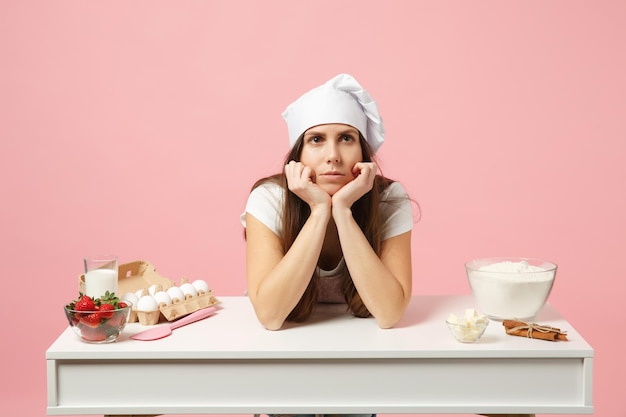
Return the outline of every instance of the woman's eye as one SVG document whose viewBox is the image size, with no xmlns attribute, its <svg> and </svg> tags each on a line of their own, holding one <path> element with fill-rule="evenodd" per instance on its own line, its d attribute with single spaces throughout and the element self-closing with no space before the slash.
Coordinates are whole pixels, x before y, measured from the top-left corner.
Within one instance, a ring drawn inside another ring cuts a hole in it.
<svg viewBox="0 0 626 417">
<path fill-rule="evenodd" d="M 322 141 L 322 138 L 319 136 L 314 136 L 310 138 L 309 141 L 313 143 L 318 143 Z"/>
<path fill-rule="evenodd" d="M 350 135 L 342 135 L 341 140 L 344 141 L 349 141 L 353 140 L 353 137 Z"/>
</svg>

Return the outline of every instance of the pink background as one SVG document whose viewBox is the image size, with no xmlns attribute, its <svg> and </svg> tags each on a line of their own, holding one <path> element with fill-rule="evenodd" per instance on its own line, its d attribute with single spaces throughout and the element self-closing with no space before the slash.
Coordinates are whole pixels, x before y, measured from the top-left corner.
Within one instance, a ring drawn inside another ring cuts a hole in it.
<svg viewBox="0 0 626 417">
<path fill-rule="evenodd" d="M 240 295 L 244 290 L 244 243 L 238 218 L 253 180 L 279 170 L 287 147 L 287 132 L 279 113 L 299 94 L 342 71 L 354 74 L 378 101 L 387 125 L 388 138 L 379 155 L 384 174 L 402 181 L 424 212 L 413 233 L 414 294 L 469 293 L 463 265 L 470 258 L 503 255 L 539 257 L 555 261 L 560 267 L 550 301 L 596 350 L 594 377 L 595 416 L 625 416 L 626 364 L 623 353 L 624 294 L 626 110 L 626 2 L 616 1 L 294 1 L 19 1 L 0 2 L 0 134 L 2 277 L 4 284 L 0 398 L 5 416 L 45 416 L 46 399 L 45 351 L 66 326 L 62 304 L 75 297 L 84 254 L 113 251 L 124 262 L 140 259 L 152 261 L 161 274 L 178 281 L 183 276 L 206 279 L 218 295 Z"/>
</svg>

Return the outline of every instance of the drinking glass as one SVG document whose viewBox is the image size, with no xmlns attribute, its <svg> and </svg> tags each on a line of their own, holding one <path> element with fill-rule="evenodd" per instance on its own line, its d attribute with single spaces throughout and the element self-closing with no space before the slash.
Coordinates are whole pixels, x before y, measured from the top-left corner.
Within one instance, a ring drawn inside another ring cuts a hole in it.
<svg viewBox="0 0 626 417">
<path fill-rule="evenodd" d="M 96 256 L 84 257 L 85 279 L 85 294 L 93 298 L 100 298 L 108 291 L 117 295 L 118 285 L 118 258 L 114 255 L 100 255 Z"/>
</svg>

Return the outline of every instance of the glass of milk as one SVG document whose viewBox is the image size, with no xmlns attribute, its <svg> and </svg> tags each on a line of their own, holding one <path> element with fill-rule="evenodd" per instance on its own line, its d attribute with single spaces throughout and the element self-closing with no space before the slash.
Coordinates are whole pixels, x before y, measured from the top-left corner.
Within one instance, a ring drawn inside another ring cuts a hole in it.
<svg viewBox="0 0 626 417">
<path fill-rule="evenodd" d="M 118 286 L 118 258 L 114 255 L 99 255 L 84 258 L 85 277 L 85 294 L 93 298 L 98 298 L 105 295 L 106 291 L 117 294 Z"/>
</svg>

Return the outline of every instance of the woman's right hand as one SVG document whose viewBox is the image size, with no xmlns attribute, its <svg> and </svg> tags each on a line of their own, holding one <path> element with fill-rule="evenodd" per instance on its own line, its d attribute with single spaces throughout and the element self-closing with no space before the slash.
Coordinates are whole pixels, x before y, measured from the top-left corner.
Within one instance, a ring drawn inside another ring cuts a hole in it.
<svg viewBox="0 0 626 417">
<path fill-rule="evenodd" d="M 291 160 L 285 167 L 285 173 L 289 190 L 291 191 L 311 207 L 312 210 L 317 207 L 322 207 L 331 208 L 331 196 L 315 183 L 315 171 L 301 163 Z"/>
</svg>

